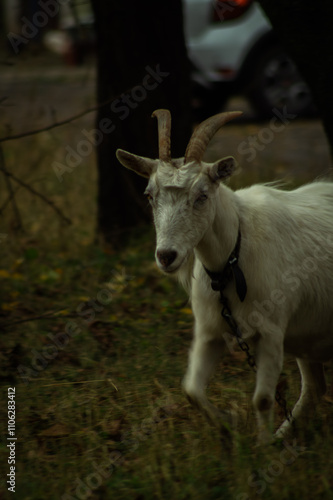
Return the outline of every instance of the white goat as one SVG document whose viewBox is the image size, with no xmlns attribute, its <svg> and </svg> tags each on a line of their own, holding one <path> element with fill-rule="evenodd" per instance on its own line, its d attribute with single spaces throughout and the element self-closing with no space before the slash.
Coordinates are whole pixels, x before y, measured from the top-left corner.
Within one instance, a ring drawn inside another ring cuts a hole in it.
<svg viewBox="0 0 333 500">
<path fill-rule="evenodd" d="M 183 387 L 190 400 L 203 410 L 216 423 L 222 416 L 205 395 L 206 385 L 226 347 L 225 335 L 230 329 L 221 315 L 220 294 L 211 289 L 211 280 L 206 271 L 220 272 L 227 264 L 229 256 L 237 254 L 238 283 L 231 278 L 222 292 L 245 340 L 250 340 L 257 368 L 256 385 L 253 402 L 258 418 L 260 443 L 272 439 L 273 411 L 276 388 L 283 363 L 284 352 L 296 356 L 302 379 L 301 395 L 292 413 L 296 419 L 325 392 L 323 362 L 333 357 L 333 184 L 329 182 L 316 182 L 288 192 L 259 184 L 235 192 L 220 182 L 232 174 L 235 168 L 235 160 L 230 156 L 211 164 L 203 162 L 202 157 L 211 138 L 224 123 L 240 115 L 240 112 L 221 113 L 210 118 L 196 128 L 186 150 L 185 158 L 170 159 L 170 138 L 171 118 L 168 110 L 156 110 L 153 115 L 158 118 L 160 159 L 148 159 L 121 150 L 117 150 L 117 157 L 124 166 L 149 179 L 146 194 L 152 206 L 157 237 L 156 260 L 158 267 L 166 273 L 178 273 L 182 281 L 190 283 L 190 292 L 195 324 L 194 338 Z M 290 429 L 291 423 L 287 419 L 275 434 L 282 437 Z M 239 285 L 239 274 L 245 278 L 248 289 L 237 293 L 235 285 Z"/>
</svg>

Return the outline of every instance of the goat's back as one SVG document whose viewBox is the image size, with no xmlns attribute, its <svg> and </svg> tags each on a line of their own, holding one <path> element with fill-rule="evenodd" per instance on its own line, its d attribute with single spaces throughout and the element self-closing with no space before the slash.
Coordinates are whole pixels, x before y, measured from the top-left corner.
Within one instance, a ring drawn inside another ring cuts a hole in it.
<svg viewBox="0 0 333 500">
<path fill-rule="evenodd" d="M 248 284 L 248 295 L 246 303 L 240 309 L 240 314 L 248 319 L 254 310 L 261 312 L 264 320 L 278 325 L 286 331 L 286 349 L 298 356 L 313 355 L 315 359 L 332 356 L 333 352 L 333 190 L 333 182 L 316 182 L 291 191 L 285 191 L 266 186 L 254 186 L 237 192 L 240 209 L 242 232 L 242 246 L 240 262 Z"/>
</svg>

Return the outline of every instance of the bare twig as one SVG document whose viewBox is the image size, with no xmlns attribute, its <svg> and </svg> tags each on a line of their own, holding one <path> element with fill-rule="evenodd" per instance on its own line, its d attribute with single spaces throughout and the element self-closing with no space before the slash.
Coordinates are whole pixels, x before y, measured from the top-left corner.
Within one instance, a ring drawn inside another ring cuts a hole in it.
<svg viewBox="0 0 333 500">
<path fill-rule="evenodd" d="M 115 385 L 110 378 L 106 378 L 108 379 L 94 380 L 79 381 L 63 382 L 51 384 L 42 385 L 41 387 L 42 387 L 63 386 L 64 385 L 85 384 L 96 383 L 105 382 L 103 383 L 108 382 L 118 391 L 118 389 Z"/>
<path fill-rule="evenodd" d="M 12 198 L 18 191 L 22 186 L 17 186 L 15 190 L 13 190 L 13 193 L 7 197 L 7 198 L 4 202 L 0 207 L 0 215 L 2 214 L 7 206 L 10 202 Z M 35 168 L 39 163 L 43 156 L 43 154 L 40 154 L 38 159 L 34 162 L 32 166 L 31 165 L 33 172 Z M 1 149 L 1 145 L 0 143 L 0 147 Z"/>
<path fill-rule="evenodd" d="M 10 173 L 6 168 L 4 154 L 1 145 L 0 146 L 0 168 L 3 173 L 4 173 L 7 186 L 9 194 L 9 198 L 13 205 L 13 207 L 17 223 L 17 227 L 15 228 L 22 230 L 23 228 L 21 216 L 18 207 L 16 203 L 15 194 L 15 193 L 12 186 L 10 177 L 12 177 Z"/>
<path fill-rule="evenodd" d="M 50 319 L 57 319 L 70 318 L 77 317 L 77 314 L 74 313 L 60 314 L 62 310 L 58 311 L 53 311 L 36 316 L 28 317 L 30 318 L 25 318 L 6 323 L 0 323 L 1 328 L 6 328 L 19 324 L 37 320 Z"/>
<path fill-rule="evenodd" d="M 6 175 L 10 177 L 33 194 L 39 197 L 55 211 L 68 225 L 72 224 L 72 222 L 68 217 L 64 215 L 60 209 L 56 206 L 54 202 L 45 197 L 44 195 L 37 191 L 29 185 L 15 176 L 15 175 L 5 170 L 1 164 L 0 165 L 0 170 L 4 172 Z"/>
<path fill-rule="evenodd" d="M 0 138 L 0 143 L 6 141 L 19 139 L 51 130 L 58 127 L 68 124 L 92 112 L 96 111 L 107 104 L 111 104 L 116 97 L 92 107 L 88 108 L 81 112 L 66 119 L 56 122 L 44 127 L 30 131 L 18 134 L 8 135 Z"/>
<path fill-rule="evenodd" d="M 17 187 L 13 192 L 9 194 L 9 195 L 0 208 L 0 216 L 3 213 L 6 207 L 10 202 L 16 194 L 20 187 Z"/>
<path fill-rule="evenodd" d="M 58 319 L 71 318 L 75 318 L 79 315 L 73 312 L 71 313 L 61 314 L 63 310 L 62 309 L 58 311 L 52 311 L 41 314 L 42 315 L 33 316 L 16 320 L 6 323 L 0 323 L 0 328 L 7 328 L 15 325 L 33 321 L 38 320 Z M 100 319 L 89 322 L 89 326 L 97 323 L 101 323 L 111 325 L 115 322 L 107 320 Z"/>
</svg>

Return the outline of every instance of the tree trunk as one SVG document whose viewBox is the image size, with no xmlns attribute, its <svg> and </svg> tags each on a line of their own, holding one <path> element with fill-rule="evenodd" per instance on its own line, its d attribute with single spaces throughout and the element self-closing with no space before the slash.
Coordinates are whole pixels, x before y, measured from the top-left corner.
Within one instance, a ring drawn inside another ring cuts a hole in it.
<svg viewBox="0 0 333 500">
<path fill-rule="evenodd" d="M 154 110 L 160 108 L 169 108 L 173 117 L 172 136 L 172 156 L 183 156 L 191 131 L 189 90 L 190 86 L 189 67 L 183 32 L 182 0 L 170 0 L 166 2 L 128 0 L 124 3 L 117 0 L 91 0 L 96 22 L 98 65 L 97 87 L 98 103 L 110 102 L 98 110 L 97 127 L 101 134 L 96 133 L 98 168 L 99 175 L 98 210 L 98 227 L 108 242 L 115 245 L 122 242 L 123 238 L 129 230 L 150 217 L 142 192 L 146 184 L 146 180 L 125 169 L 118 162 L 115 156 L 116 149 L 121 148 L 136 154 L 149 157 L 158 158 L 157 121 L 150 116 Z"/>
<path fill-rule="evenodd" d="M 333 0 L 281 0 L 277 1 L 267 0 L 258 1 L 268 17 L 277 35 L 296 64 L 302 76 L 311 89 L 313 98 L 323 122 L 332 153 L 333 153 L 333 33 L 332 25 L 333 13 Z"/>
</svg>

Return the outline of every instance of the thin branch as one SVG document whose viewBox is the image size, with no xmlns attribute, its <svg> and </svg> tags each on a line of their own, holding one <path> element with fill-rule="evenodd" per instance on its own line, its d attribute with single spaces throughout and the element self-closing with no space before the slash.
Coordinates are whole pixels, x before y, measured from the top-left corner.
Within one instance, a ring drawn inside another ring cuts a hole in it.
<svg viewBox="0 0 333 500">
<path fill-rule="evenodd" d="M 13 191 L 12 195 L 8 196 L 8 197 L 0 207 L 0 215 L 2 214 L 7 206 L 10 202 L 12 198 L 18 191 L 22 186 L 17 186 L 15 190 Z M 38 156 L 40 157 L 32 164 L 32 169 L 33 171 L 35 167 L 38 166 L 40 161 L 43 157 L 44 153 L 42 153 Z M 2 147 L 0 143 L 0 148 Z"/>
<path fill-rule="evenodd" d="M 52 311 L 39 315 L 12 321 L 7 323 L 0 323 L 0 327 L 5 328 L 11 327 L 11 326 L 37 320 L 42 320 L 72 318 L 77 318 L 78 314 L 73 312 L 74 313 L 59 314 L 64 310 L 62 309 L 58 311 Z M 97 323 L 101 323 L 111 325 L 115 322 L 112 321 L 100 319 L 89 322 L 88 327 Z"/>
<path fill-rule="evenodd" d="M 77 317 L 77 314 L 73 313 L 70 313 L 65 315 L 61 315 L 59 314 L 62 310 L 58 311 L 53 311 L 36 316 L 28 317 L 30 318 L 25 318 L 6 323 L 0 323 L 1 328 L 7 328 L 12 326 L 15 325 L 32 321 L 44 319 L 57 319 L 70 318 Z"/>
<path fill-rule="evenodd" d="M 112 381 L 111 379 L 107 378 L 108 379 L 95 380 L 77 381 L 67 382 L 63 382 L 51 384 L 42 385 L 41 387 L 42 387 L 63 386 L 64 385 L 85 384 L 95 383 L 104 382 L 109 382 L 118 392 L 118 389 Z"/>
<path fill-rule="evenodd" d="M 56 122 L 44 127 L 30 131 L 18 134 L 8 135 L 0 138 L 0 143 L 3 142 L 19 139 L 33 135 L 39 134 L 39 133 L 51 130 L 58 127 L 68 124 L 92 112 L 96 111 L 105 106 L 111 103 L 123 95 L 129 93 L 136 86 L 134 86 L 113 97 L 113 98 L 91 107 L 73 116 L 63 120 Z"/>
<path fill-rule="evenodd" d="M 72 221 L 62 213 L 62 211 L 56 206 L 54 202 L 45 197 L 44 195 L 37 191 L 29 185 L 24 182 L 16 177 L 16 176 L 9 172 L 0 164 L 0 170 L 4 172 L 6 175 L 10 177 L 22 186 L 32 193 L 40 198 L 54 210 L 68 225 L 72 225 Z"/>
<path fill-rule="evenodd" d="M 9 198 L 13 205 L 13 207 L 15 215 L 17 222 L 17 229 L 18 229 L 22 230 L 23 228 L 21 216 L 18 207 L 16 203 L 15 194 L 15 193 L 12 186 L 10 177 L 12 177 L 10 173 L 7 169 L 5 164 L 5 160 L 3 150 L 0 143 L 0 168 L 3 173 L 4 173 L 7 186 L 9 194 Z"/>
<path fill-rule="evenodd" d="M 0 207 L 0 214 L 1 216 L 6 207 L 14 197 L 20 188 L 20 186 L 18 186 L 8 197 Z"/>
<path fill-rule="evenodd" d="M 113 98 L 98 105 L 89 108 L 73 116 L 63 120 L 56 122 L 44 127 L 30 131 L 18 134 L 3 136 L 5 137 L 0 138 L 0 143 L 6 141 L 19 139 L 33 135 L 39 134 L 39 133 L 51 130 L 58 127 L 68 124 L 92 112 L 96 111 L 107 104 L 111 104 L 116 97 Z"/>
</svg>

